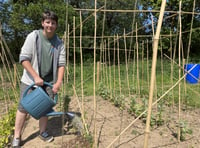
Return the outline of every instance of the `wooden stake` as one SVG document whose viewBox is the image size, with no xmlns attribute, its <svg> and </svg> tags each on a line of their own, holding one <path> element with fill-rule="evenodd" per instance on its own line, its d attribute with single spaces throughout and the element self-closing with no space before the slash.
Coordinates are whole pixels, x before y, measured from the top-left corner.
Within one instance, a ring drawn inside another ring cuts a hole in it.
<svg viewBox="0 0 200 148">
<path fill-rule="evenodd" d="M 179 31 L 179 52 L 178 50 L 179 58 L 179 66 L 180 68 L 181 64 L 181 49 L 182 45 L 181 47 L 182 43 L 182 34 L 181 30 L 182 26 L 181 15 L 181 9 L 182 1 L 180 1 L 179 4 L 179 26 L 180 24 Z M 179 90 L 179 102 L 178 117 L 179 121 L 178 124 L 179 122 L 178 129 L 178 142 L 180 142 L 181 126 L 180 128 L 181 114 L 180 116 L 181 112 L 181 83 L 179 83 L 179 88 L 178 86 Z M 181 69 L 179 68 L 179 79 L 181 78 Z"/>
<path fill-rule="evenodd" d="M 110 54 L 110 42 L 108 37 L 108 55 L 109 69 L 109 85 L 110 95 L 110 99 L 112 99 L 112 81 L 113 83 L 112 79 L 111 72 L 111 67 Z"/>
<path fill-rule="evenodd" d="M 139 49 L 138 42 L 137 29 L 137 22 L 136 25 L 136 54 L 137 60 L 136 58 L 137 62 L 137 95 L 140 96 L 140 86 L 139 73 L 139 51 L 138 47 Z"/>
<path fill-rule="evenodd" d="M 127 55 L 126 43 L 125 30 L 124 28 L 124 39 L 125 53 L 125 57 L 126 71 L 126 75 L 127 79 L 126 77 L 127 83 L 127 84 L 129 96 L 130 98 L 130 89 L 129 80 L 129 76 L 128 71 L 129 73 L 128 68 Z"/>
<path fill-rule="evenodd" d="M 117 34 L 117 46 L 118 50 L 117 48 L 118 60 L 118 73 L 119 85 L 120 95 L 121 97 L 121 80 L 120 76 L 121 78 L 120 73 L 120 61 L 119 48 L 119 38 Z"/>
<path fill-rule="evenodd" d="M 114 35 L 114 49 L 113 53 L 114 51 L 113 56 L 114 56 L 113 59 L 113 71 L 114 79 L 113 83 L 114 81 L 113 88 L 114 90 L 113 91 L 115 97 L 115 84 L 116 80 L 115 67 L 115 59 L 116 57 L 115 56 L 116 52 L 115 54 L 116 51 L 115 46 L 116 42 L 115 44 L 116 37 Z"/>
<path fill-rule="evenodd" d="M 149 99 L 148 112 L 146 123 L 145 136 L 144 144 L 144 148 L 147 148 L 148 144 L 148 141 L 150 129 L 150 123 L 151 115 L 152 105 L 153 95 L 155 79 L 156 66 L 157 58 L 157 53 L 159 37 L 162 24 L 163 17 L 165 9 L 166 1 L 167 0 L 163 0 L 162 3 L 159 17 L 158 24 L 156 32 L 154 39 L 153 46 L 153 57 L 152 62 L 151 79 L 149 95 Z"/>
<path fill-rule="evenodd" d="M 76 48 L 75 39 L 76 41 L 75 34 L 75 17 L 73 17 L 73 44 L 74 50 L 73 48 L 74 56 L 74 86 L 76 90 Z M 74 98 L 75 96 L 75 91 L 74 93 Z"/>
<path fill-rule="evenodd" d="M 82 96 L 81 94 L 82 97 L 81 102 L 81 106 L 83 114 L 82 116 L 84 116 L 84 111 L 85 113 L 84 108 L 84 92 L 83 87 L 84 89 L 83 82 L 83 62 L 82 47 L 82 26 L 83 28 L 82 23 L 82 15 L 80 10 L 80 54 L 81 60 L 80 58 L 81 62 L 81 88 Z"/>
<path fill-rule="evenodd" d="M 194 0 L 193 5 L 192 19 L 190 29 L 189 41 L 187 55 L 187 62 L 185 63 L 188 63 L 189 59 L 190 50 L 191 42 L 192 34 L 193 24 L 194 18 L 195 4 L 195 0 Z"/>
<path fill-rule="evenodd" d="M 97 0 L 95 0 L 95 4 L 94 17 L 95 22 L 93 23 L 95 23 L 94 26 L 95 26 L 94 31 L 94 61 L 93 63 L 94 67 L 93 71 L 94 69 L 93 74 L 93 88 L 94 104 L 94 142 L 93 147 L 97 147 L 97 140 L 96 133 L 97 135 L 96 122 L 96 114 L 97 110 L 96 103 L 96 81 L 95 77 L 96 69 L 96 42 L 97 26 L 97 15 L 96 13 L 97 9 L 96 11 L 97 4 Z"/>
</svg>

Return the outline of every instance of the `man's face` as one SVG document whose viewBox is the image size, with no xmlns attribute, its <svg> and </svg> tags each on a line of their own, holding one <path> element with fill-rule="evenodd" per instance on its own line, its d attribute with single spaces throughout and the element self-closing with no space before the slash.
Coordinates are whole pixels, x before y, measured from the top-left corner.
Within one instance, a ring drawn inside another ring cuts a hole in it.
<svg viewBox="0 0 200 148">
<path fill-rule="evenodd" d="M 50 36 L 54 35 L 55 31 L 57 27 L 57 25 L 56 21 L 55 21 L 51 19 L 44 19 L 46 20 L 42 21 L 42 24 L 44 32 L 47 36 L 48 37 L 52 37 Z"/>
</svg>

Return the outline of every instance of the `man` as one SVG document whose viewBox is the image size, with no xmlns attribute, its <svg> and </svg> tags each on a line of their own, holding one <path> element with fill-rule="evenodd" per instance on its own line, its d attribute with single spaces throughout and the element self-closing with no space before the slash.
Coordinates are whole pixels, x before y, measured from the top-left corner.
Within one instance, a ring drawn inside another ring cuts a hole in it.
<svg viewBox="0 0 200 148">
<path fill-rule="evenodd" d="M 55 32 L 58 25 L 58 17 L 54 12 L 50 11 L 45 11 L 42 16 L 42 20 L 41 22 L 43 29 L 35 30 L 28 35 L 21 50 L 20 57 L 20 62 L 24 69 L 23 74 L 21 79 L 20 90 L 21 99 L 26 88 L 33 83 L 37 86 L 42 86 L 47 92 L 51 97 L 54 94 L 56 94 L 61 86 L 64 74 L 66 60 L 65 49 L 62 41 L 58 37 Z M 18 109 L 16 115 L 15 126 L 14 139 L 13 137 L 12 147 L 16 147 L 20 146 L 22 129 L 24 125 L 26 119 L 27 113 L 24 109 L 20 103 L 19 104 Z M 53 136 L 49 135 L 46 130 L 48 119 L 48 117 L 44 116 L 39 119 L 39 126 L 40 132 L 39 137 L 45 141 L 50 142 L 54 140 Z M 53 88 L 51 89 L 42 85 L 46 82 L 53 84 Z"/>
</svg>

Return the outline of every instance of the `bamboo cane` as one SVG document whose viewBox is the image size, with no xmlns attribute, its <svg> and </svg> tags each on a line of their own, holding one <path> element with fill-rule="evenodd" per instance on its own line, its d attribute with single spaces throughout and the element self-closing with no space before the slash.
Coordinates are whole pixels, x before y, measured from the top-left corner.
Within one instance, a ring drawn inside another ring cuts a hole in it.
<svg viewBox="0 0 200 148">
<path fill-rule="evenodd" d="M 68 15 L 68 8 L 69 4 L 68 6 L 68 0 L 67 0 L 66 7 L 66 13 L 65 28 L 65 35 L 64 33 L 65 37 L 64 40 L 65 38 L 64 43 L 66 51 L 67 49 L 66 56 L 67 56 L 66 59 L 66 77 L 67 75 L 66 81 L 68 84 L 68 72 L 69 74 L 68 68 L 69 64 L 68 66 L 69 62 L 69 30 Z"/>
<path fill-rule="evenodd" d="M 147 60 L 147 82 L 148 86 L 147 84 L 149 90 L 149 76 L 150 78 L 149 73 L 149 53 L 148 40 L 147 41 L 147 56 L 146 54 Z"/>
<path fill-rule="evenodd" d="M 95 68 L 96 64 L 96 42 L 97 26 L 97 13 L 96 15 L 97 9 L 96 10 L 97 4 L 97 0 L 95 0 L 95 4 L 94 17 L 95 22 L 94 23 L 95 28 L 94 29 L 94 61 L 93 65 L 94 64 L 93 79 L 93 88 L 94 104 L 94 120 L 95 118 L 94 123 L 94 142 L 93 147 L 97 147 L 97 139 L 96 135 L 97 131 L 96 126 L 96 114 L 97 110 L 96 103 L 96 82 L 95 78 L 96 66 Z"/>
<path fill-rule="evenodd" d="M 119 83 L 118 81 L 119 85 L 120 95 L 121 97 L 121 82 L 120 69 L 120 61 L 119 48 L 119 42 L 118 38 L 119 39 L 117 34 L 117 48 L 118 62 L 118 77 Z"/>
<path fill-rule="evenodd" d="M 152 104 L 153 94 L 155 79 L 156 64 L 157 58 L 157 53 L 159 37 L 162 24 L 163 17 L 165 9 L 166 1 L 167 0 L 163 0 L 162 3 L 159 17 L 158 24 L 156 32 L 154 39 L 153 46 L 154 44 L 153 49 L 153 57 L 152 62 L 151 79 L 149 95 L 149 98 L 148 113 L 147 117 L 145 133 L 144 148 L 147 148 L 148 144 L 148 140 L 150 129 L 149 130 L 150 126 L 151 112 L 152 108 Z"/>
<path fill-rule="evenodd" d="M 107 43 L 105 39 L 105 43 L 103 44 L 105 44 L 104 49 L 105 47 L 105 74 L 106 82 L 106 86 L 109 86 L 108 77 L 108 72 L 107 59 Z"/>
<path fill-rule="evenodd" d="M 114 81 L 113 86 L 113 92 L 115 97 L 115 89 L 116 85 L 115 87 L 116 77 L 115 66 L 116 62 L 115 64 L 116 60 L 115 62 L 116 55 L 115 57 L 116 51 L 115 47 L 116 45 L 115 38 L 116 38 L 114 35 L 114 45 L 113 58 L 113 73 L 114 79 L 113 83 Z"/>
<path fill-rule="evenodd" d="M 82 96 L 81 94 L 82 97 L 81 102 L 81 106 L 83 114 L 82 116 L 84 116 L 84 92 L 83 87 L 84 89 L 83 82 L 83 62 L 82 47 L 82 26 L 83 28 L 82 21 L 82 15 L 80 10 L 80 54 L 81 60 L 80 58 L 81 62 L 81 92 Z"/>
<path fill-rule="evenodd" d="M 127 55 L 126 41 L 125 32 L 125 28 L 124 31 L 124 41 L 125 53 L 125 57 L 126 71 L 126 77 L 128 90 L 129 96 L 130 98 L 130 90 L 129 80 L 129 76 L 128 72 L 129 74 L 128 68 Z"/>
<path fill-rule="evenodd" d="M 135 67 L 136 63 L 135 65 L 136 61 L 136 45 L 135 43 L 133 54 L 134 54 L 133 57 L 133 77 L 132 75 L 133 79 L 133 83 L 135 87 L 136 80 L 135 82 L 135 69 L 136 65 Z M 136 85 L 135 93 L 137 94 L 137 87 Z"/>
<path fill-rule="evenodd" d="M 163 53 L 162 42 L 162 38 L 160 41 L 161 50 L 159 51 L 161 51 L 160 56 L 161 54 L 161 79 L 162 93 L 163 93 L 164 88 L 164 84 L 163 79 L 164 81 L 164 77 L 163 74 L 164 76 L 163 67 Z"/>
<path fill-rule="evenodd" d="M 171 30 L 170 32 L 170 58 L 173 59 L 173 53 L 172 55 L 173 52 L 172 41 Z M 173 69 L 174 63 L 173 65 L 173 61 L 172 59 L 170 64 L 171 66 L 171 75 L 170 76 L 172 86 L 173 84 Z M 172 109 L 174 106 L 174 92 L 172 89 Z"/>
<path fill-rule="evenodd" d="M 86 123 L 84 116 L 84 113 L 81 107 L 81 104 L 78 98 L 78 95 L 77 95 L 75 87 L 72 85 L 73 88 L 75 93 L 75 96 L 74 96 L 77 101 L 77 103 L 81 113 L 81 117 L 83 121 L 84 127 L 86 131 L 86 134 L 90 134 L 89 133 Z"/>
<path fill-rule="evenodd" d="M 70 44 L 69 37 L 69 25 L 68 23 L 67 34 L 67 50 L 66 48 L 67 52 L 67 61 L 66 65 L 67 69 L 67 84 L 69 80 L 68 75 L 69 77 L 69 42 Z"/>
<path fill-rule="evenodd" d="M 139 97 L 140 95 L 140 86 L 139 73 L 139 50 L 138 41 L 137 32 L 138 34 L 137 29 L 137 22 L 136 24 L 136 58 L 137 62 L 136 60 L 137 64 L 136 62 L 137 70 L 137 93 Z"/>
<path fill-rule="evenodd" d="M 142 64 L 141 67 L 142 71 L 141 69 L 142 72 L 141 77 L 142 75 L 141 82 L 141 90 L 143 90 L 144 84 L 144 41 L 142 41 L 142 62 L 141 60 Z"/>
<path fill-rule="evenodd" d="M 181 30 L 182 26 L 181 15 L 181 9 L 182 1 L 180 1 L 179 4 L 179 26 L 180 24 L 179 31 L 179 52 L 178 50 L 179 58 L 179 67 L 181 66 L 181 52 L 182 38 L 182 34 Z M 179 90 L 179 102 L 178 113 L 178 117 L 179 123 L 180 124 L 181 118 L 181 83 L 179 83 L 179 88 L 178 86 Z M 178 142 L 180 142 L 180 137 L 181 131 L 180 126 L 179 124 L 178 128 Z M 179 80 L 181 76 L 181 69 L 179 68 Z"/>
<path fill-rule="evenodd" d="M 132 27 L 131 36 L 129 49 L 128 62 L 129 64 L 131 53 L 132 49 L 131 51 L 132 47 L 133 37 L 132 38 L 133 34 L 133 32 L 135 25 L 134 27 L 135 23 L 135 18 L 136 14 L 134 11 L 133 14 Z M 137 8 L 137 0 L 135 1 L 134 10 Z"/>
<path fill-rule="evenodd" d="M 189 41 L 187 53 L 187 59 L 186 63 L 188 63 L 189 59 L 190 49 L 191 43 L 192 33 L 194 18 L 195 4 L 195 0 L 193 2 L 193 6 L 192 17 L 190 29 Z"/>
<path fill-rule="evenodd" d="M 111 67 L 110 54 L 110 43 L 108 38 L 108 55 L 109 69 L 109 85 L 110 95 L 110 99 L 112 99 L 112 82 L 111 71 Z"/>
<path fill-rule="evenodd" d="M 76 32 L 75 27 L 75 17 L 73 17 L 73 42 L 74 50 L 73 48 L 74 58 L 74 86 L 76 90 L 76 48 L 75 47 L 76 43 L 75 39 L 76 41 L 75 36 L 75 30 Z M 74 93 L 74 98 L 75 96 L 75 91 Z"/>
</svg>

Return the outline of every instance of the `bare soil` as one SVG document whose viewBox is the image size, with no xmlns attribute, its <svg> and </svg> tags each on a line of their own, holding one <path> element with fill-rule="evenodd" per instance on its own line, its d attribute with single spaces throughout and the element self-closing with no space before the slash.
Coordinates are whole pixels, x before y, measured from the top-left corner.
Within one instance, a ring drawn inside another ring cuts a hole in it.
<svg viewBox="0 0 200 148">
<path fill-rule="evenodd" d="M 84 107 L 85 117 L 86 122 L 89 130 L 92 136 L 96 135 L 96 141 L 99 148 L 104 148 L 108 147 L 112 142 L 113 144 L 109 147 L 122 148 L 142 148 L 144 144 L 145 128 L 145 124 L 142 120 L 137 120 L 132 124 L 131 124 L 135 119 L 135 117 L 131 115 L 126 111 L 122 111 L 116 107 L 110 102 L 101 98 L 102 97 L 96 97 L 97 110 L 96 115 L 96 120 L 93 119 L 94 110 L 93 109 L 94 104 L 93 101 L 93 96 L 89 97 L 85 97 Z M 193 109 L 182 111 L 180 116 L 187 124 L 186 128 L 190 129 L 193 132 L 185 135 L 185 141 L 178 142 L 176 136 L 178 129 L 177 127 L 178 123 L 178 109 L 174 107 L 173 108 L 165 107 L 163 116 L 164 122 L 163 126 L 155 127 L 151 128 L 149 135 L 148 146 L 150 148 L 178 148 L 176 147 L 185 148 L 200 148 L 200 109 Z M 56 116 L 54 117 L 49 117 L 48 128 L 49 133 L 55 137 L 54 141 L 50 143 L 46 143 L 42 141 L 38 138 L 38 120 L 36 120 L 31 117 L 27 120 L 25 128 L 23 133 L 22 140 L 23 140 L 22 145 L 23 148 L 58 148 L 62 147 L 69 148 L 76 148 L 78 147 L 83 148 L 87 148 L 91 147 L 90 141 L 77 134 L 76 130 L 68 132 L 63 128 L 66 127 L 66 121 L 63 120 L 62 116 Z M 77 100 L 72 98 L 70 105 L 70 111 L 79 112 Z M 118 136 L 123 130 L 123 133 L 120 137 Z M 92 134 L 95 132 L 94 127 L 96 127 L 96 134 Z"/>
</svg>

